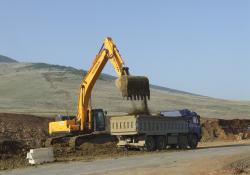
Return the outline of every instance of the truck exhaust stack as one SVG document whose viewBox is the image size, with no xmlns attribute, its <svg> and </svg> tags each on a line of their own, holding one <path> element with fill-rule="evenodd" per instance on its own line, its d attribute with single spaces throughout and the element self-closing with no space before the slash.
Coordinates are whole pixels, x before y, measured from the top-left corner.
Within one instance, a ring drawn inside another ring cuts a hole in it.
<svg viewBox="0 0 250 175">
<path fill-rule="evenodd" d="M 148 78 L 144 76 L 137 76 L 123 75 L 116 80 L 116 85 L 121 92 L 123 97 L 126 97 L 131 100 L 139 100 L 150 99 L 150 95 L 149 82 Z"/>
</svg>

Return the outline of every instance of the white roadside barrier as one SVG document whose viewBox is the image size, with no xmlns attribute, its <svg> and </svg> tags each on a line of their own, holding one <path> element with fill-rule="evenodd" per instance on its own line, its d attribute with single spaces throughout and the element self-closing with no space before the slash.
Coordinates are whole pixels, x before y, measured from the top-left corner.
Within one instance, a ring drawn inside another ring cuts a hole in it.
<svg viewBox="0 0 250 175">
<path fill-rule="evenodd" d="M 53 149 L 51 146 L 50 148 L 46 148 L 30 149 L 30 150 L 27 154 L 27 158 L 30 164 L 34 165 L 35 164 L 40 164 L 50 162 L 54 162 L 55 160 L 54 156 Z"/>
</svg>

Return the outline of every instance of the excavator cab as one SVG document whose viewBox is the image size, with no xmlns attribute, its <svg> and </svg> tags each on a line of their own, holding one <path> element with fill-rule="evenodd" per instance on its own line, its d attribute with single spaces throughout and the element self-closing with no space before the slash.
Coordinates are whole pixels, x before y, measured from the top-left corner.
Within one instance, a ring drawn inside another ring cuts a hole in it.
<svg viewBox="0 0 250 175">
<path fill-rule="evenodd" d="M 92 109 L 92 126 L 94 127 L 92 127 L 94 131 L 104 131 L 105 129 L 105 121 L 106 115 L 104 111 L 102 110 L 104 109 Z"/>
<path fill-rule="evenodd" d="M 55 117 L 55 122 L 50 122 L 49 125 L 49 132 L 50 134 L 54 133 L 56 136 L 56 132 L 60 133 L 64 132 L 62 133 L 78 132 L 79 130 L 79 126 L 76 122 L 76 116 L 69 116 L 57 115 L 59 116 Z M 104 131 L 105 129 L 105 123 L 106 113 L 102 110 L 104 109 L 92 109 L 90 113 L 88 111 L 88 114 L 91 114 L 92 121 L 91 126 L 92 130 L 88 132 Z M 90 122 L 86 121 L 86 125 L 90 124 L 88 123 Z"/>
</svg>

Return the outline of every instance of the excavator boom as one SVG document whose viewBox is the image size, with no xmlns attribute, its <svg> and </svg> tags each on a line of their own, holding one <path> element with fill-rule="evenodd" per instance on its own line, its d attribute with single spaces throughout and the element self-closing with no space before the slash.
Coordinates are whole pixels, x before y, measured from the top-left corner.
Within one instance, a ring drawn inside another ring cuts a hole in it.
<svg viewBox="0 0 250 175">
<path fill-rule="evenodd" d="M 80 133 L 84 138 L 87 133 L 91 133 L 95 132 L 96 124 L 95 120 L 99 120 L 100 126 L 104 125 L 101 118 L 105 118 L 104 117 L 102 109 L 97 110 L 93 110 L 90 103 L 91 95 L 92 90 L 106 63 L 110 61 L 117 74 L 118 78 L 115 82 L 123 97 L 133 100 L 142 100 L 150 98 L 149 81 L 147 77 L 141 76 L 134 76 L 130 75 L 128 67 L 125 67 L 125 64 L 116 46 L 110 37 L 105 38 L 102 46 L 95 58 L 92 65 L 86 75 L 83 79 L 80 85 L 80 91 L 78 101 L 77 115 L 75 119 L 70 118 L 68 119 L 54 122 L 50 122 L 49 127 L 49 134 L 64 133 L 69 133 L 70 137 L 76 133 Z M 73 139 L 73 144 L 81 137 L 76 135 Z M 57 139 L 52 139 L 48 140 L 49 145 Z M 106 128 L 104 127 L 98 127 L 101 128 Z"/>
<path fill-rule="evenodd" d="M 110 61 L 114 68 L 118 77 L 116 81 L 116 85 L 121 92 L 122 96 L 131 99 L 137 100 L 142 100 L 146 98 L 150 98 L 149 81 L 147 77 L 139 76 L 131 76 L 128 68 L 124 66 L 124 62 L 116 46 L 113 42 L 111 38 L 107 37 L 109 38 L 105 38 L 103 44 L 92 65 L 87 74 L 82 81 L 80 88 L 80 93 L 78 103 L 78 112 L 77 117 L 81 124 L 81 130 L 92 130 L 91 126 L 92 120 L 91 115 L 86 113 L 91 111 L 91 107 L 89 102 L 90 100 L 91 94 L 93 87 L 107 62 Z M 88 123 L 88 126 L 85 125 Z"/>
</svg>

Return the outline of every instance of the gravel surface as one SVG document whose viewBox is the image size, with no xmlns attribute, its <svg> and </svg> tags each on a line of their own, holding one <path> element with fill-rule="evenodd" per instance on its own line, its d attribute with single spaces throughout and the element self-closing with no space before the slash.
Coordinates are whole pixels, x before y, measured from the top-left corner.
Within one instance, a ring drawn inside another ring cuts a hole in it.
<svg viewBox="0 0 250 175">
<path fill-rule="evenodd" d="M 241 154 L 249 155 L 250 151 L 250 144 L 225 144 L 223 145 L 217 145 L 205 147 L 202 147 L 196 150 L 192 150 L 176 152 L 157 152 L 139 156 L 126 157 L 114 159 L 107 159 L 91 161 L 79 161 L 59 163 L 48 164 L 35 167 L 31 167 L 24 169 L 19 169 L 8 171 L 0 172 L 0 175 L 41 175 L 54 174 L 67 175 L 102 174 L 150 174 L 154 173 L 163 174 L 167 171 L 171 174 L 197 174 L 193 172 L 198 166 L 197 173 L 205 173 L 202 171 L 216 170 L 216 168 L 220 168 L 224 165 L 226 158 L 231 159 L 232 157 L 236 157 Z M 202 163 L 203 167 L 200 164 Z"/>
</svg>

